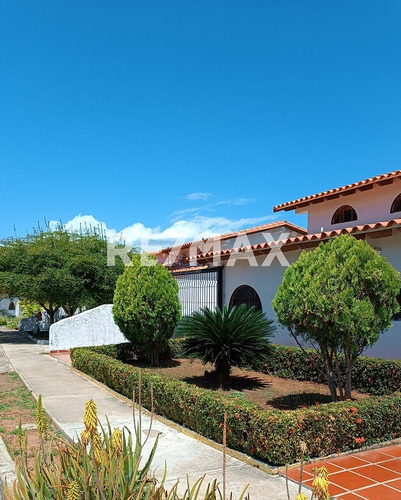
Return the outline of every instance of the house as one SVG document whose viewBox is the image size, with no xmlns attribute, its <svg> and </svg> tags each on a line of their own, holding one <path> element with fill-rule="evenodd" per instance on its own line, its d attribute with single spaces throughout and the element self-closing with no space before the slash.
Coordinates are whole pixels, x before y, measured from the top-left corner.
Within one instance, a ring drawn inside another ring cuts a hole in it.
<svg viewBox="0 0 401 500">
<path fill-rule="evenodd" d="M 307 230 L 284 220 L 236 232 L 164 249 L 157 253 L 158 260 L 169 268 L 179 284 L 179 296 L 184 316 L 202 307 L 229 306 L 242 303 L 253 305 L 265 312 L 268 317 L 276 318 L 271 304 L 286 268 L 298 258 L 301 251 L 315 248 L 320 243 L 342 234 L 349 234 L 358 239 L 364 239 L 380 254 L 386 258 L 396 269 L 401 270 L 401 174 L 400 170 L 277 205 L 273 208 L 274 212 L 295 210 L 296 214 L 308 214 Z M 394 318 L 393 325 L 366 354 L 374 356 L 401 359 L 401 313 Z M 294 344 L 286 329 L 278 326 L 275 342 L 283 344 Z"/>
<path fill-rule="evenodd" d="M 17 298 L 12 298 L 0 297 L 0 314 L 5 314 L 9 316 L 16 316 L 18 317 L 20 313 L 19 303 L 19 299 Z"/>
</svg>

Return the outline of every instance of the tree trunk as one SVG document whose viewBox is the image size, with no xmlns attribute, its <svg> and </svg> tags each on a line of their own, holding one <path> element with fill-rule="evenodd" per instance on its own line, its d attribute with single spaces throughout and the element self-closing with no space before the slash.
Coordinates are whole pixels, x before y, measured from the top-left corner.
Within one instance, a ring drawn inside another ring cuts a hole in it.
<svg viewBox="0 0 401 500">
<path fill-rule="evenodd" d="M 352 399 L 352 374 L 353 366 L 355 362 L 357 356 L 353 355 L 352 356 L 350 342 L 347 342 L 344 347 L 344 353 L 346 365 L 345 382 L 345 399 Z"/>
<path fill-rule="evenodd" d="M 324 348 L 321 348 L 321 350 L 324 362 L 328 384 L 330 391 L 331 397 L 334 402 L 338 400 L 335 379 L 333 373 L 333 369 L 332 364 L 330 361 L 328 354 Z"/>
<path fill-rule="evenodd" d="M 352 372 L 353 368 L 354 360 L 350 359 L 346 354 L 346 364 L 345 385 L 345 399 L 352 399 Z"/>
<path fill-rule="evenodd" d="M 340 400 L 344 400 L 345 398 L 344 396 L 343 383 L 339 360 L 337 350 L 335 353 L 335 360 L 337 379 L 337 385 L 339 390 L 339 394 Z"/>
<path fill-rule="evenodd" d="M 47 312 L 49 316 L 50 321 L 50 325 L 54 324 L 54 320 L 56 311 L 55 312 L 54 308 L 49 308 L 47 311 Z"/>
<path fill-rule="evenodd" d="M 54 318 L 56 311 L 52 306 L 47 307 L 43 304 L 40 304 L 45 310 L 49 317 L 49 321 L 51 326 L 54 322 Z"/>
<path fill-rule="evenodd" d="M 219 386 L 226 390 L 230 389 L 231 383 L 230 375 L 231 371 L 231 367 L 229 363 L 225 360 L 220 360 L 215 363 L 215 368 L 217 373 Z"/>
<path fill-rule="evenodd" d="M 147 349 L 147 353 L 148 353 L 147 357 L 149 361 L 152 366 L 159 367 L 160 363 L 160 357 L 162 352 L 163 346 L 163 344 L 159 342 L 154 343 L 150 342 L 148 345 Z"/>
<path fill-rule="evenodd" d="M 76 308 L 72 306 L 64 306 L 64 309 L 67 314 L 68 318 L 69 317 L 73 316 L 76 310 Z"/>
</svg>

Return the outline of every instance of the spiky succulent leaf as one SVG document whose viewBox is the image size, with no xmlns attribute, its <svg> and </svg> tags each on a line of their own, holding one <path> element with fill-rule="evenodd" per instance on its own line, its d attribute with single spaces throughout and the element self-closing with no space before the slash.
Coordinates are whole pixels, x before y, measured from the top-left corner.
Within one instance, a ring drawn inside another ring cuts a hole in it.
<svg viewBox="0 0 401 500">
<path fill-rule="evenodd" d="M 192 358 L 200 358 L 204 364 L 209 363 L 215 364 L 223 361 L 232 366 L 242 367 L 253 366 L 258 366 L 266 360 L 269 352 L 270 340 L 275 330 L 272 320 L 268 319 L 262 311 L 257 311 L 254 307 L 248 308 L 245 304 L 230 309 L 226 307 L 213 309 L 203 308 L 200 312 L 196 312 L 192 315 L 183 319 L 177 328 L 178 335 L 185 338 L 183 350 L 184 354 Z"/>
</svg>

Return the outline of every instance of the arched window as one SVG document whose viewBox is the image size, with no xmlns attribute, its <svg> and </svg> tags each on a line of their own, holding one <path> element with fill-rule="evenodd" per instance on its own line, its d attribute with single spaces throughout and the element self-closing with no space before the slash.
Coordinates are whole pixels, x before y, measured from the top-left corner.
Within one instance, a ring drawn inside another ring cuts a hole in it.
<svg viewBox="0 0 401 500">
<path fill-rule="evenodd" d="M 229 308 L 243 304 L 246 304 L 248 308 L 254 306 L 256 310 L 262 310 L 261 302 L 259 296 L 255 290 L 251 287 L 247 285 L 242 285 L 235 289 L 230 299 Z"/>
<path fill-rule="evenodd" d="M 392 204 L 391 208 L 390 213 L 401 212 L 401 194 L 399 194 L 395 199 Z"/>
<path fill-rule="evenodd" d="M 344 205 L 337 209 L 332 218 L 331 224 L 336 224 L 348 222 L 357 220 L 357 216 L 356 212 L 353 207 L 352 207 L 348 205 Z"/>
<path fill-rule="evenodd" d="M 15 306 L 14 302 L 11 301 L 9 305 L 9 308 L 7 308 L 11 311 L 14 311 L 15 310 Z"/>
</svg>

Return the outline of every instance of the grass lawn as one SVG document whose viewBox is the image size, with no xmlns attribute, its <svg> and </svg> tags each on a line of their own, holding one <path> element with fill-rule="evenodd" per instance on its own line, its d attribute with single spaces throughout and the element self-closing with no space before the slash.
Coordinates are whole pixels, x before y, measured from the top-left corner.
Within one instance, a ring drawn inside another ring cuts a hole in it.
<svg viewBox="0 0 401 500">
<path fill-rule="evenodd" d="M 329 388 L 324 384 L 280 378 L 255 371 L 232 368 L 232 389 L 227 393 L 242 397 L 264 408 L 285 410 L 327 403 L 331 402 Z M 174 359 L 157 368 L 146 366 L 146 368 L 192 384 L 212 390 L 221 391 L 218 387 L 212 365 L 202 365 L 200 360 Z M 353 390 L 353 398 L 360 401 L 370 396 Z"/>
<path fill-rule="evenodd" d="M 17 428 L 20 418 L 23 428 L 26 430 L 28 446 L 27 453 L 29 467 L 33 465 L 35 455 L 39 447 L 39 439 L 36 431 L 35 420 L 36 400 L 15 372 L 9 372 L 0 374 L 0 434 L 4 441 L 12 458 L 18 459 L 20 453 L 17 436 Z"/>
</svg>

